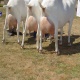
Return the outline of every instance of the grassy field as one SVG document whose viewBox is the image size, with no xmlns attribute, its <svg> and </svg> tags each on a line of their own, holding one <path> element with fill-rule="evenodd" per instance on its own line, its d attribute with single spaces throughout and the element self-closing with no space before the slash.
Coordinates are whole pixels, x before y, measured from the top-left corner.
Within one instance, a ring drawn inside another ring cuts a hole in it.
<svg viewBox="0 0 80 80">
<path fill-rule="evenodd" d="M 77 17 L 74 19 L 71 34 L 71 40 L 72 46 L 70 47 L 67 46 L 67 40 L 68 24 L 64 27 L 63 39 L 63 45 L 61 46 L 59 46 L 60 52 L 61 53 L 58 57 L 54 52 L 54 42 L 53 42 L 50 44 L 48 39 L 46 42 L 43 42 L 43 53 L 45 54 L 41 54 L 37 52 L 34 38 L 30 37 L 31 36 L 26 36 L 25 39 L 25 49 L 21 49 L 19 44 L 17 42 L 17 37 L 15 36 L 9 37 L 11 36 L 6 35 L 6 42 L 4 45 L 2 42 L 2 34 L 4 22 L 5 14 L 5 8 L 4 10 L 1 6 L 0 9 L 0 11 L 4 12 L 2 17 L 0 17 L 0 80 L 80 80 L 80 18 L 77 18 Z M 22 36 L 20 36 L 20 39 L 22 39 Z"/>
</svg>

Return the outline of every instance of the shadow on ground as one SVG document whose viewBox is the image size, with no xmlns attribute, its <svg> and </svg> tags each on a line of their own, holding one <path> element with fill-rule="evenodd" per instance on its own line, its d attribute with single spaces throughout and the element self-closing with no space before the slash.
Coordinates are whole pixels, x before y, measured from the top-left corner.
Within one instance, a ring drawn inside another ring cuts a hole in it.
<svg viewBox="0 0 80 80">
<path fill-rule="evenodd" d="M 36 44 L 36 41 L 34 37 L 29 37 L 31 38 L 27 38 L 29 39 L 27 40 L 23 43 L 31 45 L 32 44 Z"/>
<path fill-rule="evenodd" d="M 71 42 L 72 46 L 69 47 L 67 41 L 68 43 L 68 36 L 63 36 L 63 42 L 62 46 L 59 46 L 60 55 L 70 55 L 78 53 L 80 53 L 80 39 L 77 38 L 80 38 L 80 36 L 78 35 L 72 35 L 71 38 Z M 43 49 L 52 53 L 53 51 L 54 53 L 55 46 L 55 42 L 52 42 L 49 46 L 45 47 L 43 47 Z M 75 43 L 75 39 L 78 39 L 77 43 L 76 41 Z"/>
</svg>

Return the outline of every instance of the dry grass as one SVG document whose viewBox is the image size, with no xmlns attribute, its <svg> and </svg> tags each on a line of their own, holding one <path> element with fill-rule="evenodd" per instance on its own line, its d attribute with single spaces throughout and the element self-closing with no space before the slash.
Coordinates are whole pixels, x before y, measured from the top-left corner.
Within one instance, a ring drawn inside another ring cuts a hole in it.
<svg viewBox="0 0 80 80">
<path fill-rule="evenodd" d="M 4 12 L 2 17 L 0 17 L 0 80 L 80 80 L 80 18 L 75 18 L 73 23 L 71 37 L 72 46 L 70 47 L 67 46 L 67 30 L 68 23 L 64 28 L 63 41 L 63 45 L 59 47 L 61 53 L 58 57 L 54 52 L 54 42 L 51 44 L 47 41 L 43 43 L 43 50 L 44 54 L 42 54 L 38 53 L 36 49 L 35 40 L 32 38 L 28 36 L 26 36 L 25 41 L 25 48 L 24 50 L 19 47 L 21 46 L 17 43 L 17 39 L 16 36 L 11 37 L 7 36 L 6 44 L 2 44 L 1 39 L 2 41 L 2 35 L 3 27 L 4 23 L 5 11 L 4 9 L 0 7 L 0 11 Z M 22 36 L 19 37 L 22 38 Z"/>
</svg>

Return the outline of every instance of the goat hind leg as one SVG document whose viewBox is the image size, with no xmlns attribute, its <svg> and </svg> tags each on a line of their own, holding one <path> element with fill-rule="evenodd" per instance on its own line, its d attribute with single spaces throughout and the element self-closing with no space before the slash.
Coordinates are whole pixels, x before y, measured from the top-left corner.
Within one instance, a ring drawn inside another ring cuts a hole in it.
<svg viewBox="0 0 80 80">
<path fill-rule="evenodd" d="M 5 23 L 3 29 L 3 37 L 2 41 L 4 44 L 5 40 L 5 35 L 7 24 L 7 22 L 5 18 Z"/>
<path fill-rule="evenodd" d="M 71 46 L 70 37 L 72 24 L 72 21 L 69 22 L 68 34 L 68 46 Z"/>
<path fill-rule="evenodd" d="M 18 21 L 17 26 L 17 37 L 18 43 L 20 43 L 19 34 L 19 33 L 20 21 Z"/>
</svg>

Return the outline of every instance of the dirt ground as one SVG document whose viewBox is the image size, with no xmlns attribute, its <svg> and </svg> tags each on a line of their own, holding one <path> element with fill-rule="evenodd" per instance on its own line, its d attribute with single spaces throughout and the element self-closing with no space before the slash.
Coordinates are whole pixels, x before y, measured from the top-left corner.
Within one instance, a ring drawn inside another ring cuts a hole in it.
<svg viewBox="0 0 80 80">
<path fill-rule="evenodd" d="M 38 53 L 36 49 L 36 43 L 34 38 L 29 36 L 26 36 L 25 39 L 25 49 L 21 49 L 19 44 L 17 42 L 17 38 L 18 37 L 14 36 L 9 37 L 6 32 L 6 42 L 4 45 L 2 42 L 3 27 L 4 23 L 5 15 L 5 8 L 4 10 L 1 6 L 0 9 L 1 12 L 2 10 L 3 14 L 1 18 L 0 16 L 0 80 L 80 80 L 80 18 L 76 17 L 74 19 L 71 32 L 71 40 L 72 46 L 70 47 L 67 46 L 67 39 L 68 25 L 67 23 L 64 27 L 63 40 L 63 45 L 61 46 L 59 46 L 60 54 L 58 57 L 54 52 L 54 41 L 50 44 L 49 40 L 48 40 L 45 42 L 43 42 L 43 54 Z M 20 36 L 20 39 L 22 39 L 22 36 Z"/>
</svg>

